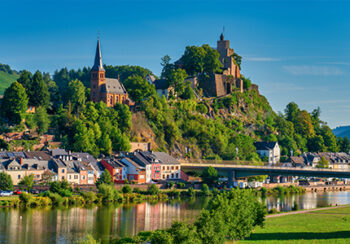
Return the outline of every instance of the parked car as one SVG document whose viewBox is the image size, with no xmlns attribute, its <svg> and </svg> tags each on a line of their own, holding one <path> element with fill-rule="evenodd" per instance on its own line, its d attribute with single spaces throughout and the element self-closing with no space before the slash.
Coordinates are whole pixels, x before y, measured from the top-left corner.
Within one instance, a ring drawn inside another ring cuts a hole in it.
<svg viewBox="0 0 350 244">
<path fill-rule="evenodd" d="M 16 195 L 18 195 L 22 194 L 22 190 L 16 189 L 13 193 Z"/>
<path fill-rule="evenodd" d="M 33 189 L 29 192 L 32 194 L 39 194 L 40 192 L 40 191 L 36 189 Z"/>
<path fill-rule="evenodd" d="M 0 191 L 0 196 L 9 196 L 13 195 L 13 192 L 11 191 Z"/>
</svg>

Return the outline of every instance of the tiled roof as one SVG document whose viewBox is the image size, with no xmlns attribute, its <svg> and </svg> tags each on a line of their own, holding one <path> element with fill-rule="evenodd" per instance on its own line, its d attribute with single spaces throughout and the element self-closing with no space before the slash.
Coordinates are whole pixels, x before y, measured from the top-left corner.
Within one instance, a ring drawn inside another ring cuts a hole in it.
<svg viewBox="0 0 350 244">
<path fill-rule="evenodd" d="M 275 146 L 278 143 L 276 142 L 255 142 L 254 144 L 256 148 L 256 150 L 272 150 Z"/>
<path fill-rule="evenodd" d="M 156 158 L 157 159 L 161 162 L 159 163 L 170 164 L 180 164 L 180 162 L 173 157 L 164 152 L 152 152 L 152 153 Z"/>
<path fill-rule="evenodd" d="M 118 79 L 108 78 L 106 78 L 106 84 L 103 84 L 101 87 L 101 92 L 105 92 L 113 94 L 127 94 L 127 92 L 125 88 L 122 83 L 120 83 Z"/>
</svg>

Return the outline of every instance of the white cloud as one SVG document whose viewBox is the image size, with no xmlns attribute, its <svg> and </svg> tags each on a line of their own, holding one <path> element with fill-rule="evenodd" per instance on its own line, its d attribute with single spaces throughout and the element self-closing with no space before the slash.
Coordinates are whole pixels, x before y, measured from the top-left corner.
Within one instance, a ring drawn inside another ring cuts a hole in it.
<svg viewBox="0 0 350 244">
<path fill-rule="evenodd" d="M 292 65 L 288 66 L 283 66 L 283 69 L 287 71 L 289 73 L 293 75 L 303 75 L 322 76 L 339 76 L 344 74 L 344 72 L 340 69 L 336 67 L 328 66 L 324 66 L 306 65 Z"/>
</svg>

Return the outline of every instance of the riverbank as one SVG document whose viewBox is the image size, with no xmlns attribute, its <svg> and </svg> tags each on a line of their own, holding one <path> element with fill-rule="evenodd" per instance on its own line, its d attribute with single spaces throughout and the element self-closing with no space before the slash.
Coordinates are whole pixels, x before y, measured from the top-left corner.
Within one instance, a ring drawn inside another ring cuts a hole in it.
<svg viewBox="0 0 350 244">
<path fill-rule="evenodd" d="M 239 241 L 239 244 L 248 243 L 265 244 L 288 243 L 345 243 L 350 243 L 350 205 L 342 206 L 328 208 L 299 211 L 277 215 L 269 215 L 266 219 L 264 228 L 257 227 L 250 237 L 243 241 Z"/>
</svg>

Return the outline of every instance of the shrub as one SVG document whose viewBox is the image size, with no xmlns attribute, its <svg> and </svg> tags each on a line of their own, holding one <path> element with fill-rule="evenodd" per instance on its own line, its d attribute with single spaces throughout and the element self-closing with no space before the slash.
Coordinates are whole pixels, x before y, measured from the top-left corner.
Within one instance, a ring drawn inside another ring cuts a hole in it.
<svg viewBox="0 0 350 244">
<path fill-rule="evenodd" d="M 136 193 L 140 194 L 141 192 L 142 191 L 138 188 L 136 186 L 133 190 L 134 193 Z"/>
<path fill-rule="evenodd" d="M 118 190 L 116 189 L 114 189 L 114 194 L 113 198 L 115 202 L 117 202 L 121 200 L 122 198 Z"/>
<path fill-rule="evenodd" d="M 132 188 L 128 185 L 126 185 L 122 187 L 122 192 L 125 193 L 132 193 Z"/>
<path fill-rule="evenodd" d="M 97 197 L 95 193 L 91 191 L 87 191 L 89 192 L 82 192 L 81 194 L 85 200 L 85 202 L 90 203 L 91 203 L 95 202 Z"/>
<path fill-rule="evenodd" d="M 193 188 L 194 187 L 189 187 L 187 192 L 188 196 L 193 197 L 195 196 L 195 192 Z"/>
<path fill-rule="evenodd" d="M 100 184 L 98 187 L 98 192 L 101 196 L 103 202 L 109 202 L 114 201 L 114 197 L 115 191 L 114 192 L 115 188 L 110 185 L 104 184 Z"/>
<path fill-rule="evenodd" d="M 218 188 L 214 187 L 212 191 L 213 195 L 217 196 L 215 195 L 219 194 L 219 192 Z"/>
<path fill-rule="evenodd" d="M 48 197 L 36 197 L 36 200 L 38 204 L 39 205 L 43 207 L 50 206 L 52 203 L 51 199 Z"/>
<path fill-rule="evenodd" d="M 59 189 L 58 194 L 63 197 L 72 197 L 72 192 L 70 190 L 66 189 Z"/>
<path fill-rule="evenodd" d="M 147 193 L 150 195 L 157 195 L 159 193 L 159 189 L 158 188 L 155 184 L 150 184 L 152 185 L 149 185 L 147 189 Z"/>
<path fill-rule="evenodd" d="M 268 190 L 264 187 L 261 187 L 260 191 L 262 196 L 264 197 L 266 195 L 267 191 Z"/>
<path fill-rule="evenodd" d="M 48 197 L 51 199 L 52 203 L 52 204 L 57 205 L 57 206 L 62 204 L 63 202 L 63 200 L 62 195 L 61 197 L 58 193 L 54 193 L 48 192 Z"/>
<path fill-rule="evenodd" d="M 75 243 L 79 244 L 100 244 L 101 242 L 94 239 L 92 235 L 88 234 L 85 238 L 80 240 Z"/>
<path fill-rule="evenodd" d="M 186 184 L 183 182 L 178 182 L 177 184 L 177 188 L 180 189 L 185 189 L 186 188 Z"/>
<path fill-rule="evenodd" d="M 33 200 L 33 195 L 29 193 L 23 192 L 20 196 L 20 198 L 19 196 L 21 202 L 23 202 L 25 206 L 29 206 L 30 204 Z"/>
<path fill-rule="evenodd" d="M 172 235 L 166 231 L 162 230 L 157 230 L 153 232 L 150 238 L 151 242 L 151 243 L 164 244 L 172 244 L 174 240 Z"/>
<path fill-rule="evenodd" d="M 207 196 L 211 195 L 211 193 L 208 185 L 207 184 L 203 184 L 202 187 L 201 191 L 202 193 L 202 194 Z"/>
</svg>

